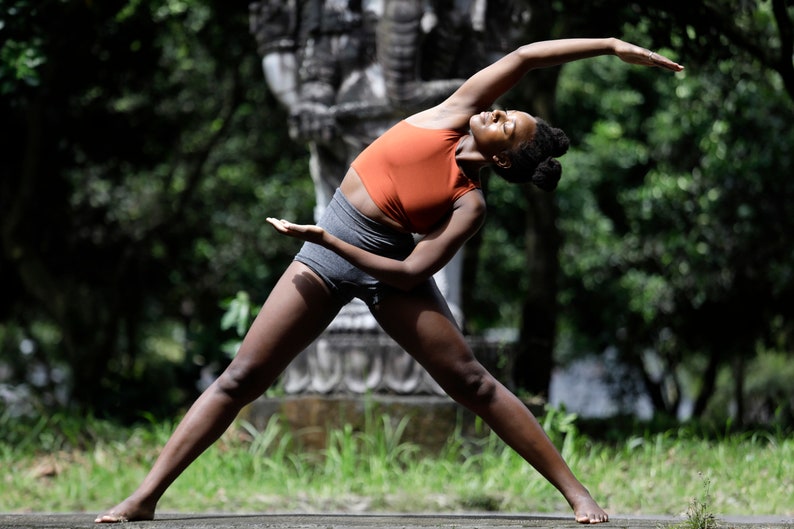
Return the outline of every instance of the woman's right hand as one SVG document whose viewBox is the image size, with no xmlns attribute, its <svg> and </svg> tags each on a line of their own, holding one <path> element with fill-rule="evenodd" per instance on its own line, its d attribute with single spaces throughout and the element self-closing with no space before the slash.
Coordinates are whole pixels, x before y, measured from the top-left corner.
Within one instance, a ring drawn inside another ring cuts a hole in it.
<svg viewBox="0 0 794 529">
<path fill-rule="evenodd" d="M 615 55 L 626 63 L 644 66 L 657 67 L 664 68 L 676 72 L 682 71 L 684 67 L 664 56 L 642 47 L 617 39 L 613 50 Z"/>
<path fill-rule="evenodd" d="M 268 217 L 266 220 L 280 233 L 308 242 L 319 244 L 323 243 L 323 237 L 325 232 L 321 227 L 314 225 L 305 225 L 295 224 L 283 219 L 279 219 Z"/>
</svg>

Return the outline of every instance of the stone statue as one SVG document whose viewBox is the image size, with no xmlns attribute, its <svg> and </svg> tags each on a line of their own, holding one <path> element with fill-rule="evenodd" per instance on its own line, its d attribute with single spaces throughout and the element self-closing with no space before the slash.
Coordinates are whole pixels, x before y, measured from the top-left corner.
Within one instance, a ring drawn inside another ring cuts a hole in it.
<svg viewBox="0 0 794 529">
<path fill-rule="evenodd" d="M 250 4 L 250 29 L 256 38 L 268 88 L 290 112 L 289 134 L 293 139 L 307 143 L 310 153 L 310 170 L 316 194 L 315 220 L 319 217 L 356 155 L 400 119 L 443 100 L 468 77 L 507 47 L 504 27 L 486 32 L 487 10 L 498 9 L 500 21 L 510 23 L 510 2 L 489 0 L 263 0 Z M 354 344 L 348 342 L 340 354 L 321 339 L 310 355 L 299 358 L 287 372 L 285 384 L 288 392 L 312 391 L 324 393 L 341 389 L 357 393 L 381 389 L 402 393 L 441 391 L 430 378 L 403 356 L 387 352 L 368 361 L 362 358 Z M 365 305 L 356 299 L 342 311 L 329 328 L 329 333 L 372 332 L 378 328 Z M 461 260 L 458 256 L 434 277 L 457 319 L 461 323 L 460 292 Z M 369 346 L 383 348 L 381 337 Z M 497 41 L 484 36 L 496 35 Z M 325 373 L 319 378 L 311 373 Z"/>
</svg>

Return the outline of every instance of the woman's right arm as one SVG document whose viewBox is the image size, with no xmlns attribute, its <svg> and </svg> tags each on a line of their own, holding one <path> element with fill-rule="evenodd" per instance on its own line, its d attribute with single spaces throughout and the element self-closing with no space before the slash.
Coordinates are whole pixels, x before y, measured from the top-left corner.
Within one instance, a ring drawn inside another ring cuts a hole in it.
<svg viewBox="0 0 794 529">
<path fill-rule="evenodd" d="M 297 225 L 284 220 L 270 218 L 266 219 L 277 231 L 283 234 L 320 245 L 333 251 L 361 270 L 381 281 L 402 290 L 410 290 L 425 281 L 447 264 L 468 239 L 481 227 L 485 214 L 485 202 L 481 191 L 470 191 L 457 200 L 449 217 L 436 229 L 424 237 L 404 260 L 397 260 L 375 254 L 341 240 L 315 225 Z"/>
</svg>

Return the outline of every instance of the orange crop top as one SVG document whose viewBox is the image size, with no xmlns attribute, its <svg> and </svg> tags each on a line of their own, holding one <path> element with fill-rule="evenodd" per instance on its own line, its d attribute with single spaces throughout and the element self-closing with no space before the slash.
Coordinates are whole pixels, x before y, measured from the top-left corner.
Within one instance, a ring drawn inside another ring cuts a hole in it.
<svg viewBox="0 0 794 529">
<path fill-rule="evenodd" d="M 402 120 L 368 146 L 351 164 L 358 174 L 373 201 L 387 216 L 396 221 L 407 230 L 414 233 L 426 234 L 451 211 L 453 203 L 464 194 L 480 187 L 463 174 L 455 161 L 455 151 L 460 140 L 466 133 L 454 130 L 440 129 L 426 129 L 412 125 Z"/>
</svg>

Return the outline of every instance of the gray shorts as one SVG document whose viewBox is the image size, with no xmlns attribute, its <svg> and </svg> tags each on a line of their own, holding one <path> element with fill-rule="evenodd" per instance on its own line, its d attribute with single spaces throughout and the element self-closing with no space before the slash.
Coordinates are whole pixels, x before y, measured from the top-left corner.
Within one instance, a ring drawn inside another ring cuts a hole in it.
<svg viewBox="0 0 794 529">
<path fill-rule="evenodd" d="M 400 232 L 372 220 L 362 214 L 349 203 L 338 188 L 317 224 L 331 234 L 342 240 L 375 254 L 399 260 L 405 259 L 413 250 L 415 243 L 412 235 Z M 391 291 L 395 289 L 377 280 L 354 266 L 334 252 L 316 244 L 306 242 L 294 259 L 309 267 L 323 279 L 334 295 L 343 305 L 357 297 L 370 306 L 376 305 Z"/>
</svg>

